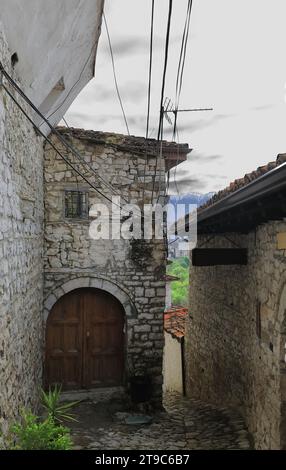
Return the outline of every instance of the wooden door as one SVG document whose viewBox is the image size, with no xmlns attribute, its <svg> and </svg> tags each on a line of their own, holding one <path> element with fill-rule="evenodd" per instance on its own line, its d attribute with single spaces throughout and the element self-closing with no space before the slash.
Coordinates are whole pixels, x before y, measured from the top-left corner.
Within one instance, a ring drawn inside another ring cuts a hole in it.
<svg viewBox="0 0 286 470">
<path fill-rule="evenodd" d="M 122 384 L 124 364 L 124 311 L 120 303 L 111 295 L 98 289 L 77 289 L 61 298 L 54 306 L 48 318 L 46 336 L 46 385 L 62 384 L 63 390 L 67 390 L 108 386 Z"/>
<path fill-rule="evenodd" d="M 121 305 L 112 297 L 102 291 L 98 291 L 96 298 L 96 314 L 94 314 L 94 295 L 90 290 L 84 297 L 86 320 L 86 354 L 87 360 L 85 370 L 85 381 L 86 387 L 91 388 L 99 386 L 103 386 L 114 385 L 120 383 L 122 379 L 123 364 L 124 360 L 123 353 L 123 340 L 124 318 Z M 120 311 L 118 307 L 121 307 Z"/>
</svg>

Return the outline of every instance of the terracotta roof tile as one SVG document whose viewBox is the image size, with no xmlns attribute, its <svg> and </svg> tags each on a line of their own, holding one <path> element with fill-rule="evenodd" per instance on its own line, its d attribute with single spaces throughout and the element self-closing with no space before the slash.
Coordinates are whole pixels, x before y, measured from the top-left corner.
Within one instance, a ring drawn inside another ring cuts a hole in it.
<svg viewBox="0 0 286 470">
<path fill-rule="evenodd" d="M 280 165 L 286 161 L 286 154 L 285 153 L 281 154 L 278 154 L 276 161 L 272 161 L 265 165 L 259 167 L 255 170 L 247 174 L 242 178 L 237 179 L 230 183 L 229 186 L 222 190 L 217 193 L 203 205 L 198 209 L 200 211 L 206 208 L 223 199 L 230 194 L 245 186 L 254 180 L 267 173 Z"/>
<path fill-rule="evenodd" d="M 70 136 L 70 135 L 79 139 L 91 141 L 98 144 L 104 145 L 108 145 L 119 148 L 123 150 L 132 151 L 136 153 L 145 153 L 147 148 L 147 153 L 157 155 L 159 145 L 157 139 L 145 139 L 144 137 L 130 136 L 115 133 L 81 129 L 69 127 L 70 128 L 58 126 L 57 131 L 66 136 Z M 186 155 L 191 151 L 188 144 L 177 144 L 176 142 L 164 141 L 162 143 L 162 147 L 164 154 L 175 153 Z"/>
<path fill-rule="evenodd" d="M 169 309 L 164 312 L 164 327 L 165 331 L 171 334 L 175 338 L 179 340 L 185 335 L 185 322 L 187 317 L 188 309 L 183 307 L 175 307 L 170 309 Z"/>
</svg>

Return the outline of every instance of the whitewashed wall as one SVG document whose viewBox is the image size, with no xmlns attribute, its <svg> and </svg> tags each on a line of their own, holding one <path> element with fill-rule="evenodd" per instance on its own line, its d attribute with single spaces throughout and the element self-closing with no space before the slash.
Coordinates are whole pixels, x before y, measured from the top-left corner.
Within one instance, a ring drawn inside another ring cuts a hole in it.
<svg viewBox="0 0 286 470">
<path fill-rule="evenodd" d="M 8 43 L 10 56 L 17 52 L 18 60 L 14 69 L 21 78 L 21 84 L 28 96 L 44 113 L 50 120 L 52 124 L 57 124 L 78 94 L 94 75 L 95 58 L 100 31 L 104 0 L 0 0 L 0 16 Z M 46 127 L 42 125 L 42 130 L 47 131 Z"/>
<path fill-rule="evenodd" d="M 183 393 L 182 368 L 181 343 L 169 333 L 165 331 L 164 335 L 165 339 L 164 351 L 163 360 L 163 392 L 169 391 Z"/>
</svg>

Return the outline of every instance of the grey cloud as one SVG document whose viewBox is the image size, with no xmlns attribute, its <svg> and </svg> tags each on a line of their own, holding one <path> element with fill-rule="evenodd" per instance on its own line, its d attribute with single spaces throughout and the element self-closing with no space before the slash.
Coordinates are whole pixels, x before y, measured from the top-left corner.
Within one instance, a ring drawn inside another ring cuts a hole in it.
<svg viewBox="0 0 286 470">
<path fill-rule="evenodd" d="M 194 162 L 203 164 L 223 159 L 223 155 L 218 154 L 210 155 L 206 155 L 202 153 L 196 152 L 191 152 L 189 157 L 188 160 L 190 162 Z"/>
<path fill-rule="evenodd" d="M 267 105 L 256 106 L 251 108 L 252 111 L 261 111 L 270 109 L 274 107 L 274 105 L 272 104 L 265 104 Z"/>
<path fill-rule="evenodd" d="M 206 177 L 211 178 L 217 179 L 226 180 L 228 179 L 227 175 L 215 174 L 205 174 Z"/>
<path fill-rule="evenodd" d="M 123 119 L 122 114 L 114 115 L 103 115 L 97 116 L 93 115 L 89 115 L 85 113 L 68 113 L 65 117 L 68 123 L 72 122 L 73 127 L 76 127 L 95 130 L 103 130 L 103 125 L 106 131 L 114 132 L 114 125 L 111 124 L 111 121 L 121 121 L 124 123 Z M 110 125 L 107 124 L 110 123 Z"/>
<path fill-rule="evenodd" d="M 143 98 L 145 99 L 147 94 L 146 85 L 142 82 L 132 81 L 128 81 L 124 85 L 120 85 L 120 93 L 124 102 L 134 101 L 136 99 L 137 102 L 142 100 Z M 108 87 L 101 84 L 97 84 L 89 93 L 89 99 L 100 102 L 113 101 L 118 99 L 116 94 L 116 90 L 114 86 Z"/>
<path fill-rule="evenodd" d="M 132 101 L 132 102 L 136 99 L 137 102 L 143 100 L 141 99 L 146 98 L 147 91 L 146 90 L 146 84 L 139 82 L 127 82 L 124 86 L 120 85 L 120 93 L 124 101 L 125 102 Z M 102 85 L 96 85 L 94 92 L 94 99 L 98 101 L 113 101 L 117 97 L 116 92 L 114 87 L 108 88 Z"/>
<path fill-rule="evenodd" d="M 181 132 L 185 132 L 187 131 L 191 133 L 191 132 L 209 127 L 210 127 L 225 119 L 227 119 L 236 116 L 233 114 L 218 114 L 210 118 L 203 119 L 199 119 L 194 121 L 185 122 L 184 124 L 180 125 L 180 123 L 178 123 L 178 131 Z M 165 130 L 165 134 L 170 135 L 172 135 L 173 131 L 170 127 Z"/>
<path fill-rule="evenodd" d="M 149 39 L 145 38 L 139 37 L 134 36 L 129 38 L 120 37 L 116 38 L 116 40 L 112 45 L 113 53 L 116 57 L 120 56 L 122 57 L 127 55 L 144 53 L 148 54 L 149 46 Z M 154 48 L 160 47 L 163 43 L 163 39 L 157 37 L 154 43 Z M 106 56 L 110 54 L 109 46 L 106 44 L 103 48 L 103 52 Z"/>
<path fill-rule="evenodd" d="M 170 181 L 169 188 L 169 193 L 173 194 L 178 192 L 177 191 L 177 187 L 181 194 L 183 193 L 185 194 L 193 192 L 204 192 L 204 191 L 207 186 L 207 185 L 203 180 L 195 178 L 189 178 L 187 179 L 183 179 L 174 181 Z"/>
<path fill-rule="evenodd" d="M 67 121 L 72 121 L 74 125 L 81 127 L 90 126 L 96 130 L 98 125 L 98 129 L 112 121 L 122 121 L 123 117 L 121 113 L 110 115 L 91 115 L 84 113 L 76 112 L 78 113 L 72 112 L 66 116 Z M 140 133 L 140 129 L 143 136 L 146 131 L 146 118 L 142 116 L 138 115 L 128 115 L 127 117 L 131 132 L 133 132 L 131 128 L 137 128 L 136 133 Z M 113 131 L 111 123 L 109 131 Z"/>
<path fill-rule="evenodd" d="M 67 121 L 68 120 L 86 122 L 96 122 L 105 123 L 112 119 L 117 118 L 119 117 L 117 116 L 106 116 L 102 115 L 98 116 L 94 116 L 84 113 L 76 112 L 78 113 L 72 112 L 66 116 Z"/>
<path fill-rule="evenodd" d="M 141 99 L 146 99 L 147 93 L 147 87 L 146 83 L 134 81 L 131 81 L 126 83 L 126 85 L 120 87 L 121 94 L 123 95 L 124 99 L 125 102 L 132 101 L 136 100 L 136 102 L 143 100 Z"/>
<path fill-rule="evenodd" d="M 115 92 L 114 88 L 110 88 L 104 87 L 105 86 L 98 84 L 100 85 L 98 85 L 94 87 L 94 100 L 101 101 L 106 101 L 113 100 L 115 96 Z"/>
<path fill-rule="evenodd" d="M 129 56 L 132 54 L 149 54 L 150 41 L 149 37 L 142 37 L 132 36 L 128 38 L 122 37 L 116 37 L 116 41 L 114 40 L 112 44 L 113 54 L 117 57 L 122 57 Z M 153 53 L 164 48 L 165 44 L 165 39 L 162 37 L 154 36 L 153 41 Z M 108 55 L 110 54 L 109 44 L 104 44 L 102 50 L 103 54 Z M 182 38 L 178 35 L 171 39 L 172 44 L 177 43 Z"/>
<path fill-rule="evenodd" d="M 180 164 L 182 165 L 179 165 L 173 169 L 171 171 L 171 176 L 176 175 L 176 178 L 186 178 L 188 177 L 186 176 L 191 174 L 190 168 L 188 166 L 186 169 L 184 164 Z"/>
</svg>

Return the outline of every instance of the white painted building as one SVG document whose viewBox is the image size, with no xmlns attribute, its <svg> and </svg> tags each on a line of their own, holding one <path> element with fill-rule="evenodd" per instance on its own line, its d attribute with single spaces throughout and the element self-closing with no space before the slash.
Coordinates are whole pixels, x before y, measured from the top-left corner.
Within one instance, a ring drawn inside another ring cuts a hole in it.
<svg viewBox="0 0 286 470">
<path fill-rule="evenodd" d="M 187 308 L 181 307 L 174 307 L 166 310 L 164 314 L 164 343 L 163 366 L 163 392 L 176 392 L 182 394 L 185 392 L 185 379 L 184 350 L 185 323 L 187 315 Z"/>
<path fill-rule="evenodd" d="M 23 90 L 31 100 L 49 120 L 54 125 L 58 123 L 79 93 L 94 75 L 96 51 L 100 34 L 101 22 L 104 0 L 0 0 L 0 20 L 2 24 L 1 29 L 5 34 L 15 71 L 20 80 Z M 47 125 L 42 125 L 41 129 L 47 133 Z M 36 123 L 42 124 L 39 118 Z"/>
</svg>

